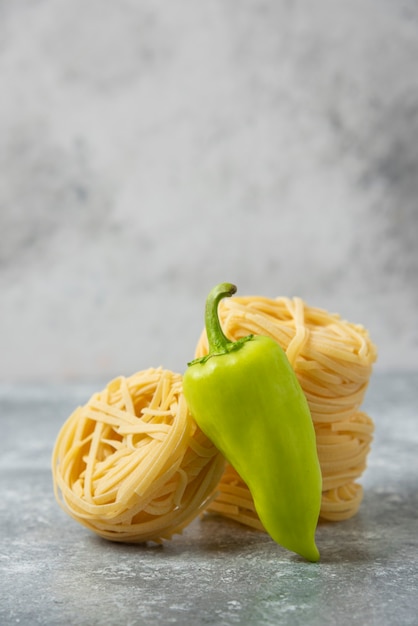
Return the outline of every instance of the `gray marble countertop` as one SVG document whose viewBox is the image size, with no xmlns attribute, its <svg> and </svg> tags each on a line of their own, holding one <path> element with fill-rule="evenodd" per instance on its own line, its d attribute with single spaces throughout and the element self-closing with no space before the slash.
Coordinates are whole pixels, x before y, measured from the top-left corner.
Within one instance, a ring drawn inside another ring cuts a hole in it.
<svg viewBox="0 0 418 626">
<path fill-rule="evenodd" d="M 219 625 L 245 624 L 334 625 L 358 624 L 407 626 L 418 623 L 418 373 L 374 373 L 364 406 L 376 422 L 376 433 L 368 468 L 362 479 L 366 497 L 356 518 L 337 524 L 321 524 L 316 536 L 323 560 L 317 564 L 307 563 L 273 543 L 268 536 L 213 517 L 196 520 L 179 536 L 161 546 L 132 546 L 113 544 L 100 539 L 65 515 L 55 502 L 51 485 L 50 456 L 56 435 L 64 420 L 77 404 L 83 403 L 94 389 L 83 385 L 67 387 L 0 387 L 0 417 L 2 428 L 0 463 L 0 623 L 4 626 L 13 624 L 80 625 L 214 624 Z"/>
</svg>

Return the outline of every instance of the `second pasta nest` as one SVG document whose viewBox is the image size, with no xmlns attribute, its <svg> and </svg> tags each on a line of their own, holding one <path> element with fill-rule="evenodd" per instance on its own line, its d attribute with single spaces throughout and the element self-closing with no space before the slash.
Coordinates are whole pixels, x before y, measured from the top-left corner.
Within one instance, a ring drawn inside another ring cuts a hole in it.
<svg viewBox="0 0 418 626">
<path fill-rule="evenodd" d="M 71 516 L 104 538 L 124 542 L 162 541 L 179 532 L 206 507 L 220 479 L 224 466 L 223 458 L 194 422 L 183 397 L 181 375 L 160 368 L 142 371 L 128 378 L 120 377 L 111 382 L 104 390 L 92 396 L 88 402 L 73 413 L 61 429 L 54 449 L 52 466 L 55 494 L 58 501 Z"/>
</svg>

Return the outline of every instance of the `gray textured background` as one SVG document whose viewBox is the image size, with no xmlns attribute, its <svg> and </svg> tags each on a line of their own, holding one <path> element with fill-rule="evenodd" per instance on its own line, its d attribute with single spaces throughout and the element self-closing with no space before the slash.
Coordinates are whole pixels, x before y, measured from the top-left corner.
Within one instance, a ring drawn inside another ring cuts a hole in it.
<svg viewBox="0 0 418 626">
<path fill-rule="evenodd" d="M 346 319 L 364 324 L 379 347 L 378 368 L 418 367 L 417 309 L 418 305 L 418 3 L 408 0 L 297 1 L 273 0 L 175 0 L 168 2 L 145 0 L 5 0 L 0 3 L 0 290 L 0 378 L 4 383 L 106 379 L 156 365 L 183 371 L 201 329 L 204 298 L 215 282 L 235 281 L 241 294 L 302 296 L 309 304 L 338 312 Z"/>
</svg>

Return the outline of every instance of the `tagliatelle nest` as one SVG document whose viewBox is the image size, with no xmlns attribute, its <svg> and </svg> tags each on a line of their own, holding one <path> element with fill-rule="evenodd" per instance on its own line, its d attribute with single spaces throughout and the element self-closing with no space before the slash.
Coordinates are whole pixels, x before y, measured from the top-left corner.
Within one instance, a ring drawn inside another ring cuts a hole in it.
<svg viewBox="0 0 418 626">
<path fill-rule="evenodd" d="M 76 409 L 63 426 L 58 436 L 53 453 L 52 466 L 55 495 L 62 508 L 79 522 L 106 539 L 123 542 L 161 541 L 179 532 L 206 507 L 212 497 L 223 471 L 225 462 L 220 454 L 195 423 L 187 407 L 182 391 L 182 375 L 158 368 L 139 372 L 128 378 L 120 377 L 110 382 L 104 390 L 93 395 L 85 405 Z"/>
<path fill-rule="evenodd" d="M 219 316 L 225 335 L 235 341 L 249 334 L 266 335 L 274 339 L 285 351 L 308 401 L 315 430 L 318 455 L 322 474 L 322 497 L 320 517 L 333 522 L 348 519 L 357 512 L 363 497 L 363 488 L 356 481 L 364 472 L 374 430 L 373 420 L 361 408 L 377 354 L 376 349 L 364 327 L 342 320 L 339 315 L 309 306 L 299 298 L 233 297 L 222 301 L 219 306 Z M 207 509 L 261 530 L 261 523 L 256 513 L 251 495 L 245 483 L 231 466 L 227 465 L 218 488 L 219 493 Z M 207 333 L 203 331 L 197 344 L 195 356 L 199 357 L 208 353 Z"/>
</svg>

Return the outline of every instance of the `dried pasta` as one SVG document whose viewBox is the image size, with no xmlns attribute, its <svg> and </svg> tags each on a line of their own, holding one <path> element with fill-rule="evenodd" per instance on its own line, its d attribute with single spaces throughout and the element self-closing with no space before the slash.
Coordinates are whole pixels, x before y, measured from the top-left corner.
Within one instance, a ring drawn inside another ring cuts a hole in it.
<svg viewBox="0 0 418 626">
<path fill-rule="evenodd" d="M 363 495 L 362 487 L 356 481 L 364 472 L 374 429 L 373 420 L 360 409 L 377 354 L 376 349 L 364 327 L 344 321 L 339 316 L 317 308 L 310 307 L 299 298 L 234 297 L 223 300 L 219 306 L 219 314 L 224 332 L 232 341 L 252 333 L 267 335 L 276 340 L 285 351 L 303 389 L 308 401 L 316 434 L 317 448 L 323 479 L 323 489 L 320 515 L 322 519 L 333 521 L 348 519 L 358 511 Z M 217 497 L 210 502 L 207 509 L 255 528 L 263 529 L 255 511 L 251 495 L 246 485 L 234 469 L 228 463 L 219 484 Z M 196 357 L 206 354 L 208 349 L 206 334 L 204 330 L 196 346 Z"/>
<path fill-rule="evenodd" d="M 181 375 L 160 368 L 141 371 L 128 378 L 120 377 L 110 382 L 104 390 L 93 395 L 85 405 L 76 409 L 64 424 L 57 438 L 52 457 L 52 468 L 55 496 L 60 504 L 72 517 L 104 538 L 121 542 L 161 541 L 179 532 L 206 507 L 214 492 L 224 469 L 224 460 L 218 451 L 200 430 L 192 418 L 183 396 Z"/>
</svg>

